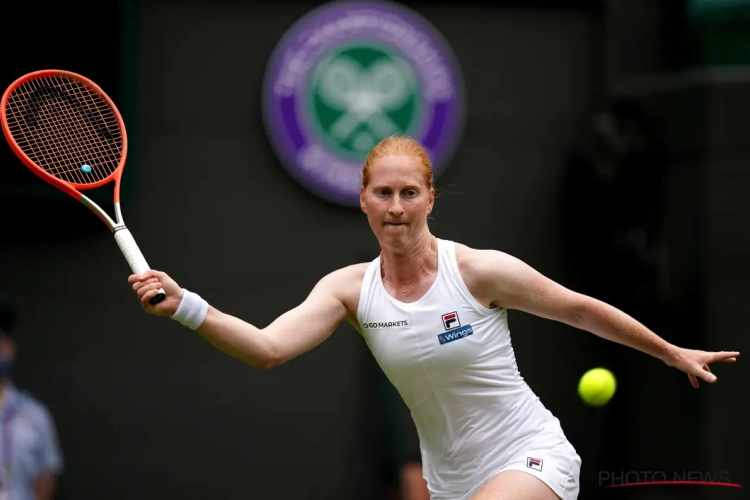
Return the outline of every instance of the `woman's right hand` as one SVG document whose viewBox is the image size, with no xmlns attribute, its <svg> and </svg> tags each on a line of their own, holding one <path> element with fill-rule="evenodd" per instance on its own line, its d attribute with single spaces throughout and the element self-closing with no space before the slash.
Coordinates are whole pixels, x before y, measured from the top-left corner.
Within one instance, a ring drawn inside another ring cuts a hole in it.
<svg viewBox="0 0 750 500">
<path fill-rule="evenodd" d="M 181 287 L 164 272 L 150 270 L 141 275 L 134 275 L 129 276 L 128 280 L 136 294 L 144 311 L 159 316 L 172 316 L 177 310 L 182 299 L 183 293 Z M 149 300 L 157 294 L 159 289 L 163 289 L 167 295 L 160 303 L 153 305 L 149 304 Z"/>
</svg>

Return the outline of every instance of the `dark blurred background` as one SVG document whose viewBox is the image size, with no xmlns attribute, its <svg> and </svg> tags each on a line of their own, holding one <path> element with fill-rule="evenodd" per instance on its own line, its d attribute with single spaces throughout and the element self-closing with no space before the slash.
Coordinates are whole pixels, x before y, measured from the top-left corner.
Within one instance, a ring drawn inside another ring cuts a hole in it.
<svg viewBox="0 0 750 500">
<path fill-rule="evenodd" d="M 515 255 L 558 282 L 623 308 L 673 344 L 705 350 L 746 350 L 750 241 L 744 220 L 750 213 L 750 5 L 743 0 L 403 2 L 440 30 L 459 62 L 468 95 L 465 132 L 453 160 L 437 181 L 440 192 L 431 228 L 437 236 Z M 32 175 L 6 147 L 0 147 L 0 297 L 17 304 L 19 350 L 14 382 L 46 404 L 55 420 L 65 461 L 56 499 L 396 499 L 399 468 L 410 454 L 409 420 L 358 334 L 345 325 L 321 347 L 274 371 L 255 371 L 213 349 L 197 335 L 171 321 L 144 315 L 126 281 L 130 271 L 111 235 L 90 212 Z M 302 300 L 319 277 L 343 265 L 373 259 L 378 248 L 362 213 L 314 197 L 288 175 L 270 147 L 261 116 L 261 84 L 269 57 L 285 31 L 319 2 L 77 0 L 73 3 L 19 4 L 4 18 L 3 88 L 26 72 L 53 67 L 85 74 L 105 89 L 119 106 L 128 128 L 130 151 L 123 187 L 123 215 L 151 266 L 163 270 L 219 308 L 262 327 Z M 709 477 L 724 472 L 723 479 L 750 487 L 748 373 L 743 364 L 715 367 L 720 383 L 694 390 L 684 375 L 654 359 L 568 327 L 520 313 L 510 313 L 511 331 L 522 375 L 560 422 L 583 460 L 581 498 L 747 498 L 744 489 L 706 486 L 608 488 L 606 479 L 634 471 Z M 578 378 L 595 365 L 609 367 L 618 378 L 618 392 L 605 408 L 586 407 L 577 394 Z M 111 190 L 91 195 L 111 211 Z"/>
</svg>

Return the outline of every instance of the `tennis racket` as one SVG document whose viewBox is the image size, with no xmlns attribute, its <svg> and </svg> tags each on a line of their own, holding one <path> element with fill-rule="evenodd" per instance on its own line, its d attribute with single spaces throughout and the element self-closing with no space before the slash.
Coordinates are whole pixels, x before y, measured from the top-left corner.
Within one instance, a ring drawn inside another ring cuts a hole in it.
<svg viewBox="0 0 750 500">
<path fill-rule="evenodd" d="M 3 94 L 0 103 L 0 119 L 4 134 L 11 148 L 26 167 L 43 180 L 76 199 L 97 215 L 113 233 L 115 240 L 135 275 L 145 273 L 149 267 L 129 230 L 125 226 L 120 205 L 120 186 L 128 148 L 126 131 L 122 117 L 113 102 L 100 87 L 87 78 L 71 72 L 58 70 L 44 70 L 27 74 L 14 81 Z M 101 187 L 114 181 L 114 220 L 100 207 L 80 191 Z M 166 296 L 163 289 L 150 301 L 153 305 L 162 301 Z"/>
</svg>

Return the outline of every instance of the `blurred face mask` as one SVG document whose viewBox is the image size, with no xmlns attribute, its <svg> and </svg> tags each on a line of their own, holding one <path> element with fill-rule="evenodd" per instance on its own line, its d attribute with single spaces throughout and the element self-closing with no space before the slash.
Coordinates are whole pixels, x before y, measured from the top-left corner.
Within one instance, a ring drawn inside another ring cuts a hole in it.
<svg viewBox="0 0 750 500">
<path fill-rule="evenodd" d="M 8 379 L 10 377 L 13 367 L 13 360 L 0 357 L 0 380 Z"/>
</svg>

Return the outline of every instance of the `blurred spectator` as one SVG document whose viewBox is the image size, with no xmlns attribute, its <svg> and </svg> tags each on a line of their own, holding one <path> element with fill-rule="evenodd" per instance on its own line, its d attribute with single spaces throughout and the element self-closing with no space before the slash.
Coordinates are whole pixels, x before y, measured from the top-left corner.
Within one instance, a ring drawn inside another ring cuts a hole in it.
<svg viewBox="0 0 750 500">
<path fill-rule="evenodd" d="M 582 292 L 612 304 L 651 326 L 663 320 L 663 313 L 669 302 L 669 266 L 663 238 L 662 218 L 663 214 L 664 159 L 653 118 L 635 101 L 620 99 L 593 117 L 593 146 L 575 147 L 569 155 L 564 190 L 565 235 L 569 245 L 568 259 L 580 281 L 572 284 Z"/>
<path fill-rule="evenodd" d="M 62 470 L 62 457 L 53 420 L 46 407 L 27 392 L 17 388 L 12 381 L 11 376 L 16 353 L 17 343 L 15 326 L 16 318 L 16 308 L 7 302 L 0 302 L 0 432 L 0 500 L 51 500 L 54 496 L 56 477 Z"/>
<path fill-rule="evenodd" d="M 402 500 L 429 500 L 430 498 L 425 478 L 424 480 L 421 461 L 407 462 L 402 468 L 401 475 L 401 495 Z"/>
<path fill-rule="evenodd" d="M 427 483 L 423 475 L 420 444 L 417 430 L 408 408 L 398 394 L 396 390 L 382 375 L 380 378 L 383 409 L 385 414 L 385 419 L 389 424 L 386 431 L 387 439 L 387 455 L 396 475 L 394 479 L 398 490 L 391 496 L 396 500 L 430 500 Z"/>
<path fill-rule="evenodd" d="M 430 500 L 430 494 L 422 470 L 422 453 L 419 447 L 419 436 L 408 408 L 402 401 L 398 401 L 396 410 L 400 433 L 399 473 L 399 480 L 401 500 Z"/>
</svg>

